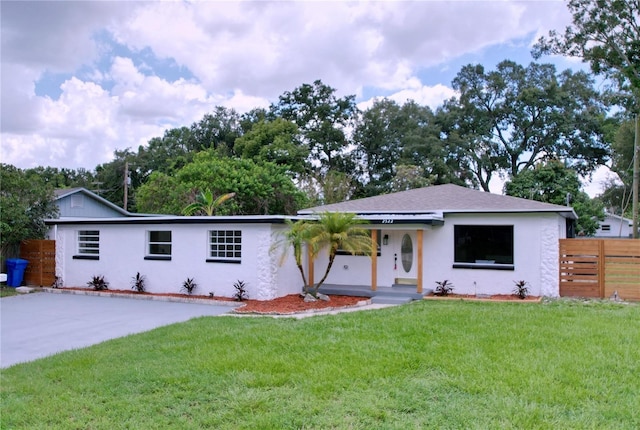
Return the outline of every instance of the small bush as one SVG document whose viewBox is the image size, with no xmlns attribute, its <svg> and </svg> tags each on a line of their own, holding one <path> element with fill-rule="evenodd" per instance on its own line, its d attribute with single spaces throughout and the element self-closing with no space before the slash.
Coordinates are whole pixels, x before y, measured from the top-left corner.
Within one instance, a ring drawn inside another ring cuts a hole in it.
<svg viewBox="0 0 640 430">
<path fill-rule="evenodd" d="M 194 278 L 188 278 L 183 282 L 181 291 L 185 292 L 189 295 L 191 295 L 197 287 L 198 286 L 196 282 L 195 283 Z"/>
<path fill-rule="evenodd" d="M 520 299 L 524 299 L 529 295 L 528 282 L 524 281 L 525 280 L 521 280 L 519 281 L 514 281 L 515 285 L 515 287 L 513 291 L 515 295 L 517 295 Z"/>
<path fill-rule="evenodd" d="M 454 288 L 450 281 L 446 280 L 442 281 L 436 281 L 437 286 L 436 287 L 434 293 L 434 295 L 441 296 L 446 296 L 452 292 Z"/>
<path fill-rule="evenodd" d="M 104 278 L 104 276 L 93 276 L 91 281 L 90 281 L 86 284 L 91 287 L 95 290 L 99 291 L 108 289 L 108 283 Z"/>
<path fill-rule="evenodd" d="M 234 287 L 236 291 L 234 295 L 234 299 L 237 301 L 242 301 L 248 299 L 247 286 L 247 284 L 243 281 L 239 280 L 233 284 Z"/>
<path fill-rule="evenodd" d="M 145 292 L 146 284 L 145 286 L 146 280 L 145 276 L 140 274 L 140 272 L 136 272 L 138 273 L 132 278 L 132 289 L 138 292 L 138 293 L 142 293 Z"/>
</svg>

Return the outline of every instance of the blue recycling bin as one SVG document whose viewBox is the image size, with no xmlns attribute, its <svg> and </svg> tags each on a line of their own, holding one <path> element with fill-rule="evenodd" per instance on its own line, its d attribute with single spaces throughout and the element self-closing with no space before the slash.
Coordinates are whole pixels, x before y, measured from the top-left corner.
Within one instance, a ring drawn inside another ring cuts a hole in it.
<svg viewBox="0 0 640 430">
<path fill-rule="evenodd" d="M 28 263 L 28 260 L 20 259 L 6 259 L 7 277 L 7 286 L 14 287 L 18 287 L 22 284 L 24 273 Z"/>
</svg>

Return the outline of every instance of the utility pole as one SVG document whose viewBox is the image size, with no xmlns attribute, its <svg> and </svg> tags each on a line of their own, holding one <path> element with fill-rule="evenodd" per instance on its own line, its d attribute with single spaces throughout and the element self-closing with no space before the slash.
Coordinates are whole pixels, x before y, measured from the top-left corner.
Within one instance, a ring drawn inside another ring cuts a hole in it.
<svg viewBox="0 0 640 430">
<path fill-rule="evenodd" d="M 638 114 L 635 115 L 635 132 L 633 158 L 633 172 L 632 195 L 632 205 L 633 227 L 632 236 L 634 239 L 638 239 L 638 208 L 640 177 L 640 136 L 639 138 L 640 130 L 640 118 Z"/>
<path fill-rule="evenodd" d="M 123 207 L 126 211 L 127 210 L 128 202 L 128 188 L 129 184 L 128 165 L 128 161 L 125 161 L 124 178 L 124 194 Z"/>
</svg>

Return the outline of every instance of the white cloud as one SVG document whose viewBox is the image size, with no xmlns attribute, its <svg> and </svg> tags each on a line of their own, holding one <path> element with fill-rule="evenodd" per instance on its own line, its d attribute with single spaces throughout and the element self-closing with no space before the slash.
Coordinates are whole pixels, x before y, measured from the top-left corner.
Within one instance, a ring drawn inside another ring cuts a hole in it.
<svg viewBox="0 0 640 430">
<path fill-rule="evenodd" d="M 339 95 L 356 94 L 361 99 L 365 89 L 378 89 L 399 104 L 409 99 L 434 108 L 455 93 L 445 84 L 425 85 L 416 77 L 419 71 L 439 64 L 444 68 L 451 59 L 536 32 L 543 34 L 550 28 L 563 28 L 570 19 L 563 1 L 403 2 L 4 2 L 2 6 L 2 111 L 0 156 L 3 162 L 23 167 L 42 165 L 92 168 L 110 159 L 114 150 L 140 146 L 169 128 L 191 124 L 219 104 L 243 112 L 256 107 L 266 107 L 283 92 L 318 79 L 337 89 Z M 194 78 L 167 79 L 149 63 L 138 61 L 137 53 L 149 49 L 159 58 L 171 60 L 191 73 Z M 46 73 L 68 73 L 71 77 L 62 82 L 60 98 L 35 95 L 35 82 Z M 113 54 L 105 33 L 134 52 Z M 360 107 L 371 105 L 372 101 L 361 101 Z"/>
</svg>

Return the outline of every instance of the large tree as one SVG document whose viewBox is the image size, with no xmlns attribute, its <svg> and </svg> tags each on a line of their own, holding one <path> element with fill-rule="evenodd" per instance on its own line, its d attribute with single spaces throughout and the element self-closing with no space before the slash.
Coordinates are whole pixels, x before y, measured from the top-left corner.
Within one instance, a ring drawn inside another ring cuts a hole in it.
<svg viewBox="0 0 640 430">
<path fill-rule="evenodd" d="M 544 54 L 558 54 L 580 58 L 589 63 L 593 73 L 604 75 L 616 82 L 621 90 L 634 93 L 637 101 L 640 94 L 640 0 L 569 0 L 567 5 L 572 17 L 572 24 L 566 27 L 563 33 L 552 30 L 547 37 L 541 37 L 533 49 L 533 55 L 537 58 Z"/>
<path fill-rule="evenodd" d="M 299 143 L 299 131 L 297 126 L 293 123 L 277 117 L 272 121 L 261 120 L 253 125 L 251 129 L 235 141 L 235 152 L 239 157 L 251 159 L 257 162 L 268 161 L 285 167 L 292 176 L 296 178 L 309 171 L 308 161 L 309 149 Z"/>
<path fill-rule="evenodd" d="M 570 204 L 574 209 L 578 217 L 576 229 L 579 235 L 592 236 L 598 228 L 598 220 L 604 219 L 604 207 L 598 200 L 592 199 L 581 189 L 581 184 L 577 173 L 557 160 L 550 160 L 544 163 L 537 164 L 535 168 L 526 170 L 505 184 L 505 191 L 507 195 L 560 205 Z"/>
<path fill-rule="evenodd" d="M 640 129 L 640 0 L 569 0 L 568 7 L 573 17 L 572 24 L 565 29 L 564 33 L 550 32 L 548 38 L 544 37 L 540 38 L 533 51 L 534 58 L 546 54 L 558 54 L 577 57 L 588 63 L 594 73 L 604 75 L 615 83 L 621 97 L 617 97 L 619 103 L 626 108 L 629 116 L 636 114 L 636 127 Z M 638 238 L 638 220 L 640 209 L 638 203 L 640 192 L 640 170 L 638 166 L 640 155 L 640 137 L 636 136 L 634 153 L 635 163 L 632 188 L 633 198 L 632 206 L 633 228 L 633 237 Z"/>
<path fill-rule="evenodd" d="M 312 84 L 305 84 L 280 96 L 278 103 L 271 106 L 271 114 L 293 122 L 298 126 L 302 135 L 302 141 L 308 148 L 310 156 L 309 163 L 318 172 L 325 173 L 330 170 L 337 170 L 349 174 L 355 166 L 349 146 L 348 129 L 353 126 L 358 111 L 355 101 L 355 96 L 336 97 L 336 89 L 324 84 L 321 80 L 317 80 Z"/>
<path fill-rule="evenodd" d="M 200 190 L 210 190 L 212 194 L 217 196 L 235 192 L 234 198 L 218 208 L 218 213 L 239 215 L 292 214 L 304 204 L 304 198 L 301 192 L 297 190 L 291 179 L 285 172 L 285 168 L 269 162 L 257 163 L 251 160 L 220 156 L 215 149 L 197 153 L 193 161 L 178 171 L 171 177 L 161 174 L 154 174 L 147 183 L 140 187 L 137 196 L 139 209 L 144 212 L 180 214 L 184 207 L 195 201 Z"/>
<path fill-rule="evenodd" d="M 487 190 L 491 175 L 499 169 L 512 177 L 542 161 L 559 157 L 581 174 L 587 174 L 606 161 L 608 154 L 608 146 L 603 133 L 605 110 L 599 94 L 594 88 L 593 81 L 586 73 L 566 70 L 558 74 L 553 65 L 531 63 L 527 68 L 508 60 L 499 63 L 495 71 L 486 72 L 482 65 L 465 65 L 453 81 L 453 86 L 460 94 L 459 99 L 450 103 L 449 112 L 459 117 L 451 131 L 456 131 L 463 140 L 472 143 L 465 148 L 471 164 L 475 163 L 479 166 L 474 173 L 483 189 Z"/>
<path fill-rule="evenodd" d="M 29 239 L 43 239 L 49 228 L 43 223 L 45 219 L 57 217 L 58 209 L 54 201 L 53 187 L 42 178 L 34 175 L 30 175 L 12 165 L 0 164 L 0 221 L 1 255 L 3 262 L 8 257 L 17 256 L 17 248 L 21 241 Z"/>
</svg>

